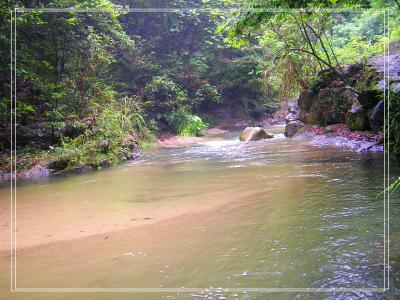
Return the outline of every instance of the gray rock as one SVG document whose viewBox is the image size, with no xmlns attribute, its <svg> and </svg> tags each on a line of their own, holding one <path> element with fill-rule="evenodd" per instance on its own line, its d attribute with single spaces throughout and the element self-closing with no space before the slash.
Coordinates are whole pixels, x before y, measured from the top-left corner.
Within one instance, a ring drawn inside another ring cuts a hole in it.
<svg viewBox="0 0 400 300">
<path fill-rule="evenodd" d="M 0 181 L 7 181 L 12 179 L 14 177 L 11 174 L 11 172 L 0 172 Z"/>
<path fill-rule="evenodd" d="M 300 107 L 301 111 L 309 111 L 313 103 L 314 99 L 317 94 L 316 92 L 311 89 L 306 89 L 301 92 L 299 97 L 298 100 L 298 106 Z"/>
<path fill-rule="evenodd" d="M 320 147 L 325 146 L 332 146 L 340 148 L 347 149 L 358 152 L 378 152 L 383 151 L 383 145 L 378 141 L 367 141 L 353 140 L 346 137 L 340 136 L 318 136 L 310 142 L 312 145 Z"/>
<path fill-rule="evenodd" d="M 73 167 L 69 170 L 62 170 L 59 172 L 60 174 L 65 173 L 72 173 L 81 174 L 86 172 L 92 169 L 92 167 L 84 164 L 80 164 Z"/>
<path fill-rule="evenodd" d="M 292 137 L 297 133 L 298 133 L 300 129 L 302 129 L 305 125 L 306 124 L 298 120 L 294 120 L 296 121 L 292 121 L 286 124 L 284 135 L 288 137 Z"/>
<path fill-rule="evenodd" d="M 299 110 L 300 108 L 297 100 L 293 101 L 288 107 L 288 111 L 291 113 L 295 113 L 296 114 Z"/>
<path fill-rule="evenodd" d="M 377 83 L 378 88 L 383 91 L 389 87 L 383 75 L 386 74 L 390 81 L 392 87 L 395 93 L 400 91 L 400 42 L 391 42 L 389 46 L 390 51 L 389 55 L 383 56 L 374 57 L 368 60 L 368 64 L 376 70 L 380 75 L 379 81 Z M 386 64 L 387 68 L 384 68 Z"/>
<path fill-rule="evenodd" d="M 286 117 L 285 120 L 286 124 L 290 122 L 298 120 L 298 118 L 297 113 L 291 112 L 289 112 Z"/>
<path fill-rule="evenodd" d="M 27 178 L 34 178 L 47 177 L 50 175 L 50 171 L 46 166 L 38 165 L 40 164 L 33 166 L 32 168 L 27 171 L 23 172 L 22 176 L 20 177 Z"/>
<path fill-rule="evenodd" d="M 325 127 L 324 132 L 326 133 L 330 133 L 334 132 L 334 127 L 333 129 L 332 125 L 329 125 Z"/>
</svg>

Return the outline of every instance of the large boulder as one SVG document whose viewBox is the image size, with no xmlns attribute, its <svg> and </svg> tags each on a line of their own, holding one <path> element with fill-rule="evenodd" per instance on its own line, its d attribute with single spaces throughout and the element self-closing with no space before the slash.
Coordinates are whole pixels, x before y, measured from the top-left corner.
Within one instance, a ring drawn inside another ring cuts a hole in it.
<svg viewBox="0 0 400 300">
<path fill-rule="evenodd" d="M 352 91 L 344 87 L 327 87 L 321 90 L 320 90 L 318 94 L 314 99 L 313 103 L 310 109 L 308 119 L 304 121 L 308 123 L 317 123 L 323 125 L 333 124 L 337 123 L 341 123 L 345 121 L 347 111 L 351 108 L 353 102 L 356 96 Z"/>
<path fill-rule="evenodd" d="M 299 108 L 303 111 L 309 111 L 313 103 L 314 99 L 317 94 L 313 89 L 309 88 L 304 90 L 300 93 L 298 100 L 298 104 Z"/>
<path fill-rule="evenodd" d="M 254 141 L 255 141 L 268 138 L 273 138 L 273 135 L 269 133 L 262 128 L 258 127 L 246 127 L 240 136 L 240 140 L 245 142 Z"/>
<path fill-rule="evenodd" d="M 369 124 L 366 109 L 356 100 L 351 108 L 346 115 L 346 123 L 350 130 L 365 130 L 369 129 Z"/>
</svg>

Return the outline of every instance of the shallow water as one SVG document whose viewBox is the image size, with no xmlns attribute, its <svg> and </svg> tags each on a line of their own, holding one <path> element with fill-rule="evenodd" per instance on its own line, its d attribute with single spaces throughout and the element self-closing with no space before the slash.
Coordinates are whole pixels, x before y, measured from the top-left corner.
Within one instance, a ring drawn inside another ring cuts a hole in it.
<svg viewBox="0 0 400 300">
<path fill-rule="evenodd" d="M 379 288 L 383 286 L 383 197 L 375 197 L 383 188 L 383 153 L 361 154 L 330 147 L 317 147 L 284 138 L 281 126 L 270 128 L 277 136 L 273 139 L 245 144 L 237 140 L 238 133 L 230 133 L 214 137 L 189 147 L 147 150 L 139 160 L 114 168 L 82 175 L 21 182 L 17 186 L 17 288 L 89 288 L 93 287 L 156 288 L 200 288 L 197 292 L 188 293 L 126 294 L 113 294 L 113 299 L 175 298 L 212 299 L 272 299 L 313 299 L 384 298 L 383 294 L 364 291 L 335 294 L 313 294 L 299 293 L 266 295 L 246 292 L 246 288 Z M 399 260 L 400 227 L 394 222 L 400 213 L 400 198 L 396 195 L 391 197 L 391 269 L 390 286 L 399 286 Z M 0 189 L 2 226 L 0 233 L 2 238 L 9 239 L 9 186 Z M 9 243 L 2 248 L 0 266 L 9 268 Z M 55 294 L 33 294 L 33 299 L 55 299 Z M 2 292 L 8 288 L 10 278 L 2 274 L 1 281 Z M 109 299 L 110 295 L 86 294 L 86 299 Z M 400 173 L 399 163 L 394 161 L 390 163 L 393 176 Z M 396 299 L 399 290 L 393 289 L 384 297 Z M 27 294 L 14 294 L 6 297 L 25 299 Z M 222 288 L 235 288 L 238 292 L 226 293 Z M 69 299 L 69 294 L 57 294 L 58 298 Z"/>
</svg>

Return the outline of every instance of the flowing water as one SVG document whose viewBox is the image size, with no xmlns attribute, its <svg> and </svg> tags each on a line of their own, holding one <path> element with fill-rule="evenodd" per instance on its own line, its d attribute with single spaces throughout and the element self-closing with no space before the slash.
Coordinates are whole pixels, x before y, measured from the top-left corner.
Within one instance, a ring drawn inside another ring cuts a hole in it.
<svg viewBox="0 0 400 300">
<path fill-rule="evenodd" d="M 211 137 L 189 147 L 148 149 L 139 160 L 111 169 L 74 176 L 19 182 L 17 188 L 16 278 L 17 288 L 149 288 L 161 289 L 156 293 L 88 293 L 83 295 L 64 293 L 7 293 L 10 279 L 8 273 L 0 277 L 2 299 L 323 299 L 397 299 L 398 293 L 400 258 L 399 251 L 400 231 L 396 218 L 400 213 L 400 198 L 394 194 L 391 199 L 391 226 L 390 283 L 392 290 L 387 294 L 366 291 L 333 293 L 255 293 L 254 288 L 379 288 L 383 286 L 384 270 L 383 198 L 377 195 L 383 188 L 383 153 L 363 154 L 327 147 L 316 147 L 296 140 L 284 139 L 282 126 L 270 128 L 277 134 L 273 139 L 244 144 L 237 140 L 238 132 Z M 2 239 L 0 267 L 10 272 L 10 185 L 4 185 L 0 190 L 1 235 Z M 161 288 L 183 288 L 196 288 L 191 293 L 162 292 Z M 390 163 L 393 176 L 400 173 L 398 161 Z M 234 288 L 235 292 L 225 292 L 223 288 Z"/>
</svg>

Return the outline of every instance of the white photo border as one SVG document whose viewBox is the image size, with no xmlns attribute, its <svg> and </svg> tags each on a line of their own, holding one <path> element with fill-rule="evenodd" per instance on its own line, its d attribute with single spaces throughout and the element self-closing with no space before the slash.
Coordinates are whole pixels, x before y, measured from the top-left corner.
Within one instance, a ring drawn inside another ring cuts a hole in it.
<svg viewBox="0 0 400 300">
<path fill-rule="evenodd" d="M 264 11 L 276 13 L 290 11 L 317 12 L 321 11 L 336 12 L 362 12 L 371 10 L 385 13 L 383 23 L 384 29 L 383 36 L 387 39 L 384 45 L 384 71 L 383 75 L 384 85 L 384 152 L 384 191 L 383 195 L 384 205 L 384 225 L 383 232 L 384 236 L 383 271 L 384 285 L 380 288 L 243 288 L 130 288 L 17 288 L 16 265 L 17 242 L 16 237 L 16 143 L 16 91 L 17 87 L 16 80 L 16 67 L 17 61 L 16 44 L 17 40 L 16 31 L 17 12 L 48 12 L 58 13 L 62 12 L 103 13 L 109 13 L 111 9 L 91 8 L 15 8 L 11 12 L 10 21 L 11 25 L 10 36 L 11 68 L 10 72 L 11 86 L 11 150 L 10 154 L 11 162 L 11 180 L 10 184 L 11 190 L 11 230 L 10 234 L 11 240 L 11 267 L 10 292 L 70 292 L 75 293 L 80 292 L 88 293 L 92 292 L 121 293 L 189 293 L 207 291 L 242 292 L 252 293 L 307 292 L 327 293 L 348 292 L 386 292 L 389 288 L 389 272 L 390 268 L 389 253 L 389 214 L 390 194 L 388 190 L 390 183 L 390 162 L 389 129 L 388 124 L 390 113 L 390 92 L 389 63 L 388 59 L 389 51 L 389 28 L 390 8 L 380 9 L 335 9 L 331 8 L 307 9 L 253 9 L 257 11 Z M 209 12 L 213 11 L 228 12 L 236 11 L 239 9 L 197 8 L 133 8 L 124 7 L 113 10 L 127 13 L 131 12 L 144 13 L 148 12 L 157 13 L 173 13 L 193 11 L 200 12 Z"/>
</svg>

